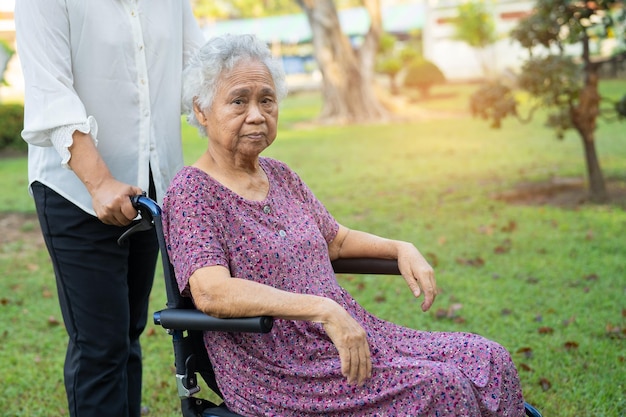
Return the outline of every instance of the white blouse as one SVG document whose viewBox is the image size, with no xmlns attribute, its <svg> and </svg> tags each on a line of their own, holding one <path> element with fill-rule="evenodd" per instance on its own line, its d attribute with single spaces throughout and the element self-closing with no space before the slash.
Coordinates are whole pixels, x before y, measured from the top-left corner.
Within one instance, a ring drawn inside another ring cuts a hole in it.
<svg viewBox="0 0 626 417">
<path fill-rule="evenodd" d="M 181 89 L 183 68 L 192 53 L 205 41 L 187 0 L 17 0 L 15 8 L 17 46 L 25 81 L 25 121 L 22 136 L 29 144 L 29 183 L 38 181 L 48 186 L 87 212 L 94 214 L 90 196 L 82 182 L 67 166 L 73 131 L 90 132 L 96 143 L 100 154 L 117 180 L 148 190 L 150 168 L 154 178 L 158 199 L 162 198 L 171 178 L 183 165 L 181 142 Z"/>
</svg>

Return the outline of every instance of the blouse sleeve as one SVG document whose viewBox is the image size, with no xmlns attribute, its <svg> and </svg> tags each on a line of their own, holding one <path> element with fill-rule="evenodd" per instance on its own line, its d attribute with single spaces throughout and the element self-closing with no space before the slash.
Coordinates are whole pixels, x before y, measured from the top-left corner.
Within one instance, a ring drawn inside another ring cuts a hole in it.
<svg viewBox="0 0 626 417">
<path fill-rule="evenodd" d="M 50 139 L 53 145 L 61 157 L 61 163 L 64 168 L 70 169 L 69 165 L 69 161 L 71 157 L 71 154 L 69 149 L 73 143 L 73 134 L 76 130 L 86 134 L 90 133 L 96 147 L 98 143 L 97 138 L 97 125 L 94 118 L 90 116 L 87 122 L 82 124 L 74 124 L 62 126 L 51 130 Z"/>
<path fill-rule="evenodd" d="M 87 123 L 87 115 L 83 104 L 73 88 L 73 76 L 71 68 L 72 56 L 70 45 L 70 34 L 69 19 L 64 0 L 18 0 L 15 6 L 16 37 L 25 81 L 24 118 L 24 128 L 22 135 L 25 141 L 35 146 L 52 146 L 50 135 L 51 129 L 66 125 Z"/>
</svg>

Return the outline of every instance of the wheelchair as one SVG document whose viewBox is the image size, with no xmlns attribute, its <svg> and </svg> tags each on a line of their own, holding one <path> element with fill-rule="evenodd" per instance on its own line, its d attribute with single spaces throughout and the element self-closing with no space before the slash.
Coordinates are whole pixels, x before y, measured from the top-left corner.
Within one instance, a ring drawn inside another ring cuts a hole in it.
<svg viewBox="0 0 626 417">
<path fill-rule="evenodd" d="M 204 346 L 203 339 L 203 331 L 247 332 L 266 333 L 271 331 L 273 324 L 273 317 L 259 317 L 219 319 L 205 314 L 195 308 L 189 298 L 180 296 L 173 268 L 169 260 L 161 219 L 161 209 L 156 202 L 145 196 L 136 196 L 131 199 L 134 207 L 139 211 L 141 219 L 124 233 L 118 241 L 123 242 L 127 236 L 135 232 L 154 228 L 160 247 L 167 301 L 165 309 L 154 313 L 154 323 L 166 329 L 172 338 L 174 353 L 176 376 L 176 383 L 181 405 L 182 417 L 244 417 L 229 410 L 223 402 L 219 405 L 195 396 L 200 390 L 198 383 L 198 374 L 202 377 L 208 387 L 219 397 L 224 398 L 217 384 L 215 375 Z M 333 267 L 336 273 L 395 275 L 400 275 L 396 260 L 361 258 L 333 260 Z M 526 417 L 542 417 L 541 413 L 530 404 L 525 403 Z"/>
</svg>

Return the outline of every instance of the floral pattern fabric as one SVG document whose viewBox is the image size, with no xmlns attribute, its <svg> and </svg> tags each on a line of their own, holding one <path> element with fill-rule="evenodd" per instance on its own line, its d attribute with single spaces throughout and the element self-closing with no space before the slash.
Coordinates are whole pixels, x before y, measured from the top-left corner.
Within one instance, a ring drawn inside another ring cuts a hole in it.
<svg viewBox="0 0 626 417">
<path fill-rule="evenodd" d="M 232 276 L 252 280 L 287 291 L 325 296 L 339 302 L 367 331 L 373 366 L 372 376 L 362 387 L 348 385 L 342 374 L 338 352 L 319 323 L 276 319 L 272 331 L 267 334 L 205 332 L 205 343 L 216 372 L 219 386 L 230 409 L 245 416 L 305 417 L 310 416 L 388 416 L 392 417 L 435 416 L 499 416 L 522 417 L 524 412 L 522 395 L 516 370 L 507 351 L 500 345 L 477 335 L 465 333 L 425 332 L 402 327 L 380 319 L 366 311 L 338 284 L 328 257 L 327 246 L 337 233 L 338 224 L 298 176 L 283 163 L 269 158 L 260 158 L 260 163 L 269 179 L 270 191 L 264 201 L 249 201 L 239 196 L 196 168 L 186 167 L 174 178 L 164 202 L 163 218 L 170 259 L 174 266 L 181 293 L 189 296 L 188 279 L 196 269 L 220 264 L 230 270 Z"/>
</svg>

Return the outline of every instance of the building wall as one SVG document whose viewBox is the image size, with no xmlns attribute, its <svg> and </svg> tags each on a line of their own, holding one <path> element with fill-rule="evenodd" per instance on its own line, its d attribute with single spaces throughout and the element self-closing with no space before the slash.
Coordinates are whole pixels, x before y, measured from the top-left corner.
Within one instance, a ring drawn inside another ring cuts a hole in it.
<svg viewBox="0 0 626 417">
<path fill-rule="evenodd" d="M 448 80 L 464 80 L 481 78 L 486 75 L 482 72 L 481 59 L 485 59 L 493 74 L 500 75 L 519 69 L 520 65 L 527 57 L 527 52 L 509 37 L 511 30 L 516 26 L 520 19 L 529 14 L 533 7 L 534 1 L 495 0 L 484 3 L 492 13 L 496 26 L 496 31 L 500 40 L 481 51 L 470 47 L 467 43 L 453 39 L 455 28 L 451 21 L 457 17 L 457 9 L 462 0 L 427 0 L 426 20 L 423 32 L 423 38 L 424 56 L 436 64 L 442 71 Z"/>
</svg>

